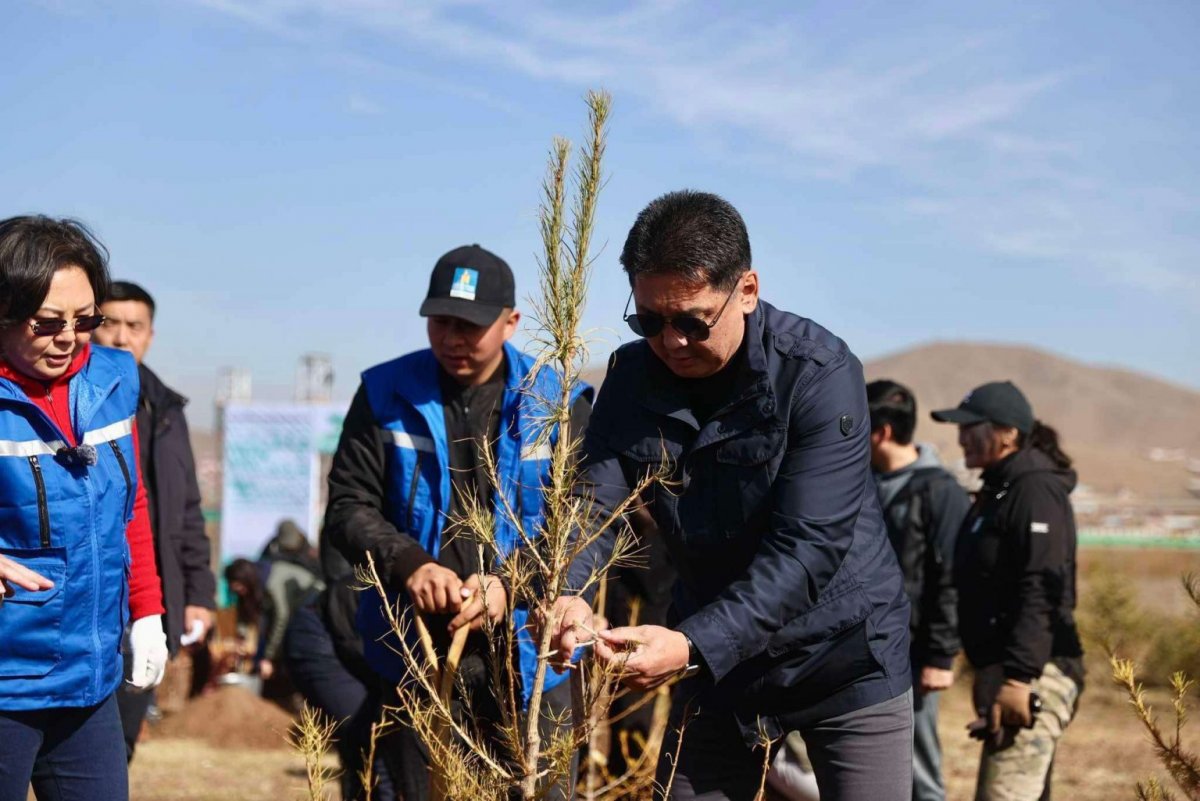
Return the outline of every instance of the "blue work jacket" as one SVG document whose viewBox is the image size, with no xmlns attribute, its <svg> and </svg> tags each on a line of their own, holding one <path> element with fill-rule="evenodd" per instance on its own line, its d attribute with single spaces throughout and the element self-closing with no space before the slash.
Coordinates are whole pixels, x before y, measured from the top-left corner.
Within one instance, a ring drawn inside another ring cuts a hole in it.
<svg viewBox="0 0 1200 801">
<path fill-rule="evenodd" d="M 690 636 L 707 669 L 690 684 L 703 707 L 732 709 L 749 743 L 757 740 L 759 716 L 773 738 L 816 721 L 897 697 L 910 688 L 908 606 L 896 558 L 889 543 L 869 465 L 869 421 L 862 367 L 845 343 L 814 322 L 761 303 L 746 319 L 745 340 L 726 402 L 703 421 L 689 407 L 694 385 L 674 375 L 641 340 L 622 346 L 612 358 L 585 437 L 583 463 L 586 488 L 603 507 L 614 508 L 641 476 L 656 468 L 664 451 L 671 461 L 671 483 L 654 485 L 645 499 L 680 575 L 673 592 L 675 627 Z M 591 566 L 611 547 L 611 536 L 596 541 L 593 553 L 573 565 L 572 584 L 580 587 Z"/>
<path fill-rule="evenodd" d="M 54 707 L 86 707 L 100 703 L 116 690 L 122 678 L 121 637 L 130 614 L 128 605 L 130 553 L 125 529 L 132 518 L 138 477 L 131 433 L 140 392 L 136 366 L 131 354 L 92 345 L 89 361 L 69 382 L 69 403 L 76 441 L 95 449 L 94 465 L 65 457 L 66 439 L 53 421 L 13 382 L 0 378 L 0 553 L 53 581 L 53 589 L 32 592 L 16 586 L 0 608 L 0 709 L 12 712 Z"/>
<path fill-rule="evenodd" d="M 431 350 L 421 350 L 363 372 L 363 387 L 377 424 L 390 433 L 391 445 L 387 458 L 387 487 L 386 512 L 393 526 L 419 542 L 424 550 L 437 559 L 451 499 L 451 481 L 444 410 L 439 383 L 439 366 Z M 549 477 L 551 449 L 556 437 L 538 445 L 536 441 L 546 409 L 536 398 L 556 398 L 561 384 L 552 369 L 541 369 L 529 385 L 534 360 L 508 344 L 504 345 L 506 372 L 495 455 L 501 485 L 494 492 L 496 548 L 501 560 L 522 544 L 519 534 L 500 510 L 502 502 L 519 515 L 526 533 L 536 533 L 543 520 L 542 489 Z M 396 683 L 404 678 L 405 668 L 387 624 L 378 592 L 363 592 L 358 609 L 358 626 L 363 635 L 365 657 L 373 669 Z M 537 663 L 537 650 L 527 625 L 528 609 L 519 605 L 514 612 L 514 630 L 517 638 L 524 699 L 527 704 Z M 411 602 L 400 592 L 389 594 L 389 605 L 408 606 Z M 545 686 L 549 690 L 566 678 L 548 670 Z M 591 389 L 581 383 L 573 389 L 572 402 Z"/>
</svg>

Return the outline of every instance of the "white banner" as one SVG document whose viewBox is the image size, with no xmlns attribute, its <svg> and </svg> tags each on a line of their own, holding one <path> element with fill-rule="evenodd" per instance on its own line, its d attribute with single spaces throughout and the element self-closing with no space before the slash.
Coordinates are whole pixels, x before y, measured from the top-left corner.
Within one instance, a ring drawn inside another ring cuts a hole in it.
<svg viewBox="0 0 1200 801">
<path fill-rule="evenodd" d="M 241 557 L 256 559 L 282 519 L 291 518 L 304 529 L 311 542 L 317 542 L 320 508 L 321 452 L 330 453 L 336 445 L 344 412 L 344 407 L 322 404 L 295 404 L 233 403 L 224 408 L 223 473 L 221 528 L 222 562 Z"/>
</svg>

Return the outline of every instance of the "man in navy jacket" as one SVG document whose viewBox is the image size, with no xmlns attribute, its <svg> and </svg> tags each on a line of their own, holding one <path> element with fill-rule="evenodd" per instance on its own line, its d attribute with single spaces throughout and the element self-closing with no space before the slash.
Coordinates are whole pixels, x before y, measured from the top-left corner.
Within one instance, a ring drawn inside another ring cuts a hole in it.
<svg viewBox="0 0 1200 801">
<path fill-rule="evenodd" d="M 628 685 L 647 689 L 685 673 L 694 675 L 676 693 L 671 735 L 688 718 L 671 794 L 676 799 L 747 799 L 757 792 L 765 754 L 754 744 L 799 729 L 806 740 L 823 799 L 906 800 L 911 790 L 911 711 L 907 601 L 870 474 L 870 423 L 861 364 L 842 341 L 815 323 L 760 302 L 745 225 L 735 208 L 715 195 L 686 191 L 660 196 L 638 216 L 620 258 L 632 284 L 630 326 L 643 338 L 615 352 L 584 442 L 584 495 L 610 509 L 667 453 L 672 481 L 654 486 L 644 497 L 677 567 L 673 627 L 643 626 L 601 632 L 595 656 L 621 664 Z M 557 599 L 553 615 L 558 653 L 569 654 L 588 636 L 589 603 L 576 595 Z M 571 569 L 575 587 L 612 546 L 611 538 L 600 538 Z M 659 779 L 665 785 L 672 766 L 664 759 Z M 677 746 L 668 739 L 662 753 L 673 754 Z"/>
</svg>

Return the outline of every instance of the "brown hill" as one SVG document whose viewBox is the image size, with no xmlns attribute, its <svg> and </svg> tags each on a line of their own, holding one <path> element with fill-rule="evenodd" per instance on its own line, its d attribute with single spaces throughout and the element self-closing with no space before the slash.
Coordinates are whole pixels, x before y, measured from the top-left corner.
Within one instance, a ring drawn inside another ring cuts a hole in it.
<svg viewBox="0 0 1200 801">
<path fill-rule="evenodd" d="M 955 406 L 968 390 L 989 380 L 1011 379 L 1029 396 L 1038 418 L 1060 430 L 1065 450 L 1075 458 L 1082 482 L 1103 493 L 1127 491 L 1146 499 L 1188 499 L 1186 461 L 1155 462 L 1148 457 L 1154 447 L 1185 452 L 1193 459 L 1200 459 L 1200 392 L 1127 370 L 1093 366 L 1029 347 L 974 343 L 934 343 L 875 359 L 865 363 L 867 379 L 890 378 L 909 385 L 917 393 L 920 412 L 917 439 L 935 444 L 948 464 L 961 459 L 954 426 L 936 424 L 928 418 L 928 410 Z M 205 497 L 213 499 L 216 488 L 215 443 L 210 432 L 192 430 L 198 461 L 210 465 Z M 603 381 L 603 365 L 587 370 L 583 379 L 597 386 Z"/>
<path fill-rule="evenodd" d="M 954 426 L 936 424 L 927 417 L 930 409 L 955 406 L 969 389 L 990 380 L 1010 379 L 1027 394 L 1039 419 L 1059 430 L 1066 451 L 1075 458 L 1081 481 L 1104 493 L 1128 490 L 1143 498 L 1188 498 L 1186 463 L 1182 461 L 1159 462 L 1149 459 L 1153 448 L 1180 450 L 1200 459 L 1200 392 L 1127 370 L 1093 366 L 1028 347 L 971 343 L 934 343 L 872 360 L 865 365 L 868 379 L 889 378 L 910 386 L 917 394 L 920 411 L 917 439 L 935 443 L 947 462 L 960 458 Z"/>
</svg>

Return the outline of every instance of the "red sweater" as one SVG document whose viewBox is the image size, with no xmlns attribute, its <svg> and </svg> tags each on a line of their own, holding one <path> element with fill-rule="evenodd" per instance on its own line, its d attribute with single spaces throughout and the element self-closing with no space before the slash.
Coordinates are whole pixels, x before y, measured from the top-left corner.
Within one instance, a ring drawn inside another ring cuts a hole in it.
<svg viewBox="0 0 1200 801">
<path fill-rule="evenodd" d="M 157 568 L 145 486 L 140 469 L 138 433 L 136 423 L 132 430 L 135 473 L 138 477 L 133 516 L 126 529 L 126 536 L 130 546 L 132 560 L 130 582 L 129 603 L 132 620 L 152 615 L 164 613 L 161 584 Z M 74 357 L 66 373 L 48 386 L 45 382 L 20 374 L 0 357 L 0 375 L 18 385 L 32 402 L 45 412 L 56 425 L 64 441 L 73 446 L 78 444 L 76 433 L 73 429 L 69 404 L 69 385 L 71 378 L 85 366 L 90 356 L 90 344 L 85 344 Z"/>
</svg>

